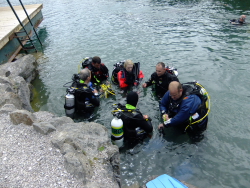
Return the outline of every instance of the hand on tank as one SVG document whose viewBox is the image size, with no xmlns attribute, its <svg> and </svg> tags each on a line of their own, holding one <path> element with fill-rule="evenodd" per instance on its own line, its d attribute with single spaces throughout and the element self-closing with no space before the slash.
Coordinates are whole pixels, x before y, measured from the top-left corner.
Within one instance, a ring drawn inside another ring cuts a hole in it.
<svg viewBox="0 0 250 188">
<path fill-rule="evenodd" d="M 165 122 L 167 120 L 170 119 L 168 115 L 169 114 L 163 114 L 163 115 L 162 117 Z"/>
<path fill-rule="evenodd" d="M 158 128 L 159 130 L 164 128 L 164 125 L 163 124 L 159 124 Z"/>
<path fill-rule="evenodd" d="M 92 92 L 95 94 L 96 92 L 98 95 L 98 92 L 95 88 Z"/>
</svg>

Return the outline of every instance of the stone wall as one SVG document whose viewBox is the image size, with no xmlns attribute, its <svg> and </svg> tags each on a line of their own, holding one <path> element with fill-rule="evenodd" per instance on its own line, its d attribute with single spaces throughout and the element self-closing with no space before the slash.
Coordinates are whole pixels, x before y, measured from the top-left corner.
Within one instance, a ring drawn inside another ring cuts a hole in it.
<svg viewBox="0 0 250 188">
<path fill-rule="evenodd" d="M 119 151 L 118 147 L 112 144 L 106 128 L 102 125 L 95 123 L 74 123 L 73 120 L 67 117 L 60 117 L 48 112 L 34 112 L 30 104 L 30 99 L 31 93 L 30 88 L 30 82 L 36 77 L 36 59 L 31 55 L 27 55 L 13 62 L 0 65 L 0 90 L 1 94 L 0 103 L 0 113 L 8 113 L 13 124 L 18 125 L 22 123 L 28 126 L 32 126 L 37 133 L 45 135 L 49 134 L 53 135 L 51 141 L 55 148 L 59 149 L 64 157 L 64 161 L 65 169 L 75 177 L 80 180 L 88 187 L 120 187 L 119 155 Z"/>
</svg>

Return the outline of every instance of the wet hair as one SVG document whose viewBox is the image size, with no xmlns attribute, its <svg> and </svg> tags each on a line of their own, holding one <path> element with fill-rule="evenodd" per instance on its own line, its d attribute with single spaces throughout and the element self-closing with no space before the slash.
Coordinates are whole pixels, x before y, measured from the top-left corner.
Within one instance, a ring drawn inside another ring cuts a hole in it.
<svg viewBox="0 0 250 188">
<path fill-rule="evenodd" d="M 101 61 L 100 57 L 96 56 L 95 55 L 92 59 L 92 63 L 96 64 L 96 63 L 100 64 L 101 62 Z"/>
<path fill-rule="evenodd" d="M 126 60 L 124 64 L 124 66 L 125 70 L 128 65 L 133 65 L 134 67 L 134 62 L 133 64 L 132 60 L 128 59 L 129 60 Z"/>
<path fill-rule="evenodd" d="M 162 62 L 158 62 L 156 66 L 160 66 L 165 69 L 165 64 Z"/>
<path fill-rule="evenodd" d="M 85 68 L 86 69 L 82 69 L 79 74 L 80 79 L 84 81 L 86 81 L 87 78 L 90 77 L 90 73 L 89 69 Z"/>
</svg>

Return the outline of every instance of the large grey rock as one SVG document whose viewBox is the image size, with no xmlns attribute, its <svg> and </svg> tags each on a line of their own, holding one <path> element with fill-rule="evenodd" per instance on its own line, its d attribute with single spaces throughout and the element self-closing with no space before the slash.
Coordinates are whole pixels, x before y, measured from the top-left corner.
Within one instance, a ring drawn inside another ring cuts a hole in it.
<svg viewBox="0 0 250 188">
<path fill-rule="evenodd" d="M 34 57 L 34 56 L 29 54 L 29 55 L 24 56 L 16 61 L 14 62 L 6 63 L 2 65 L 0 65 L 0 76 L 9 77 L 14 77 L 19 76 L 23 77 L 26 81 L 26 82 L 30 82 L 35 78 L 36 74 L 36 61 Z"/>
<path fill-rule="evenodd" d="M 22 103 L 22 108 L 24 108 L 26 110 L 33 112 L 33 110 L 30 103 L 30 91 L 29 86 L 26 82 L 23 77 L 18 76 L 14 78 L 13 79 L 14 83 L 16 88 L 17 88 L 17 93 Z"/>
<path fill-rule="evenodd" d="M 26 82 L 23 77 L 18 76 L 16 77 L 0 77 L 0 91 L 1 93 L 0 106 L 2 106 L 5 104 L 14 104 L 18 109 L 23 108 L 29 111 L 33 111 L 33 110 L 30 104 L 30 90 L 27 83 Z"/>
<path fill-rule="evenodd" d="M 76 177 L 82 180 L 86 185 L 87 188 L 94 183 L 98 182 L 98 178 L 102 180 L 99 184 L 99 187 L 119 187 L 120 178 L 119 167 L 119 151 L 117 147 L 110 142 L 110 140 L 107 129 L 103 126 L 99 124 L 91 122 L 89 123 L 71 123 L 63 124 L 57 128 L 56 134 L 53 136 L 52 143 L 55 147 L 59 148 L 64 156 L 65 160 L 65 165 L 66 169 Z M 108 180 L 105 183 L 103 180 Z"/>
<path fill-rule="evenodd" d="M 0 100 L 0 107 L 4 106 L 6 104 L 13 104 L 17 109 L 21 109 L 22 107 L 22 103 L 13 86 L 13 85 L 9 79 L 5 77 L 0 77 L 0 91 L 1 95 Z"/>
<path fill-rule="evenodd" d="M 4 106 L 0 108 L 0 114 L 12 112 L 16 110 L 17 110 L 15 106 L 16 105 L 10 104 L 5 104 Z"/>
<path fill-rule="evenodd" d="M 65 161 L 64 162 L 66 170 L 72 174 L 77 178 L 80 179 L 86 184 L 88 178 L 89 179 L 93 175 L 93 171 L 91 167 L 91 165 L 86 155 L 85 155 L 79 150 L 75 150 L 75 149 L 71 144 L 65 143 L 63 145 L 64 157 Z"/>
<path fill-rule="evenodd" d="M 31 125 L 33 124 L 35 120 L 35 116 L 30 112 L 26 110 L 17 110 L 10 113 L 10 120 L 11 120 L 13 124 L 17 125 L 23 123 L 27 125 Z"/>
<path fill-rule="evenodd" d="M 39 123 L 33 123 L 33 128 L 38 132 L 42 134 L 46 135 L 56 130 L 56 128 L 52 125 L 49 123 L 45 122 L 41 122 Z"/>
<path fill-rule="evenodd" d="M 4 105 L 5 104 L 13 104 L 19 109 L 23 108 L 29 111 L 33 112 L 33 110 L 30 104 L 31 93 L 29 87 L 29 83 L 35 78 L 36 74 L 36 62 L 34 56 L 30 55 L 27 55 L 23 57 L 14 62 L 8 63 L 6 63 L 2 65 L 0 65 L 0 90 L 1 96 L 0 103 L 0 107 Z"/>
</svg>

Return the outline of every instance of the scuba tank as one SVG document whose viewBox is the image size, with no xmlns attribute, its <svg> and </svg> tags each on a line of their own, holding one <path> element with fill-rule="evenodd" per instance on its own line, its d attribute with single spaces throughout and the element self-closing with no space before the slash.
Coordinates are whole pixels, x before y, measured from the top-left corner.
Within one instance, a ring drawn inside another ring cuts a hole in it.
<svg viewBox="0 0 250 188">
<path fill-rule="evenodd" d="M 112 132 L 111 138 L 112 142 L 118 146 L 119 148 L 123 146 L 124 137 L 123 126 L 123 121 L 117 117 L 119 115 L 115 114 L 114 114 L 115 116 L 111 122 L 111 126 Z"/>
<path fill-rule="evenodd" d="M 66 116 L 73 118 L 73 117 L 75 110 L 75 102 L 74 89 L 72 88 L 68 88 L 67 90 L 67 94 L 65 96 L 65 105 L 64 105 Z"/>
</svg>

